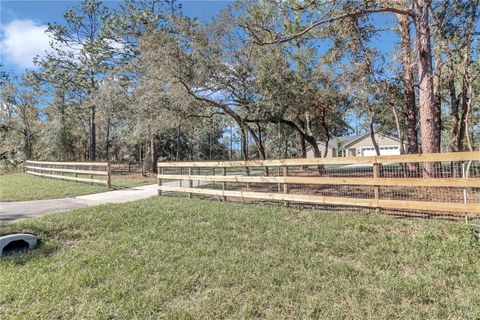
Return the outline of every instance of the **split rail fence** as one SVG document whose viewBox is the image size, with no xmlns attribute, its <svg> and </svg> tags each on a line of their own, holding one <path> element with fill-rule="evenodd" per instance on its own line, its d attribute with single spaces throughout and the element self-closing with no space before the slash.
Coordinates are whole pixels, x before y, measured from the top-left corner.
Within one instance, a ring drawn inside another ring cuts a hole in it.
<svg viewBox="0 0 480 320">
<path fill-rule="evenodd" d="M 27 160 L 26 163 L 26 173 L 38 176 L 66 180 L 88 183 L 95 184 L 104 184 L 111 188 L 111 166 L 109 162 L 60 162 L 38 161 Z"/>
<path fill-rule="evenodd" d="M 330 208 L 365 208 L 386 211 L 410 213 L 421 212 L 426 214 L 480 216 L 480 152 L 458 152 L 454 153 L 422 154 L 390 156 L 321 158 L 271 160 L 186 162 L 158 162 L 158 173 L 159 194 L 167 192 L 196 194 L 216 197 L 220 199 L 265 200 L 324 206 Z M 433 168 L 430 177 L 424 177 L 424 172 Z"/>
</svg>

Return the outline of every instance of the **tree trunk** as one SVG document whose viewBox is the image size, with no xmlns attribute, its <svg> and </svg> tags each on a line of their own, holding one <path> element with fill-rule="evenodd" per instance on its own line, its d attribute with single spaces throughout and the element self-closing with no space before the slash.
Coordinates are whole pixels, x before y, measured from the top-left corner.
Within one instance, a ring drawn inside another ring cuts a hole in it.
<svg viewBox="0 0 480 320">
<path fill-rule="evenodd" d="M 230 155 L 229 153 L 230 157 L 230 160 L 233 160 L 233 129 L 231 125 L 230 127 Z"/>
<path fill-rule="evenodd" d="M 316 140 L 313 136 L 309 135 L 305 135 L 305 140 L 312 146 L 315 158 L 321 158 L 321 152 L 319 148 Z M 324 173 L 324 166 L 323 164 L 317 166 L 318 173 L 320 174 Z"/>
<path fill-rule="evenodd" d="M 400 142 L 400 153 L 401 155 L 405 154 L 404 139 L 404 135 L 402 125 L 405 122 L 402 114 L 402 119 L 400 116 L 397 110 L 393 104 L 392 106 L 392 110 L 394 117 L 399 140 Z M 413 163 L 408 164 L 402 163 L 401 166 L 404 177 L 408 177 L 407 167 L 408 167 L 410 171 L 416 169 L 417 164 Z"/>
<path fill-rule="evenodd" d="M 207 134 L 208 138 L 209 155 L 209 160 L 212 160 L 212 135 L 209 131 Z"/>
<path fill-rule="evenodd" d="M 435 133 L 436 142 L 435 140 L 436 148 L 440 153 L 441 149 L 441 145 L 442 123 L 441 96 L 440 89 L 441 67 L 441 55 L 438 49 L 435 53 L 435 73 L 433 79 L 433 91 L 434 95 L 433 99 L 434 107 L 434 126 Z"/>
<path fill-rule="evenodd" d="M 143 167 L 143 158 L 142 147 L 142 143 L 140 142 L 138 146 L 138 153 L 139 165 L 142 169 Z M 142 171 L 143 173 L 143 170 Z"/>
<path fill-rule="evenodd" d="M 217 108 L 221 110 L 235 121 L 243 131 L 244 136 L 248 133 L 251 134 L 262 159 L 266 160 L 266 155 L 265 151 L 254 130 L 250 127 L 245 119 L 241 116 L 232 108 L 225 104 L 214 101 L 207 98 L 196 95 L 190 88 L 187 83 L 180 79 L 178 79 L 180 83 L 184 86 L 188 93 L 198 100 L 204 103 L 212 105 Z M 248 138 L 244 137 L 243 142 L 244 140 L 244 147 L 247 151 L 247 159 L 248 157 Z M 246 128 L 247 132 L 245 132 Z"/>
<path fill-rule="evenodd" d="M 146 143 L 143 143 L 142 141 L 141 146 L 142 161 L 141 165 L 142 164 L 141 168 L 142 172 L 142 176 L 145 177 L 146 177 L 146 160 L 145 162 L 146 156 Z"/>
<path fill-rule="evenodd" d="M 25 127 L 23 130 L 24 144 L 24 153 L 27 160 L 31 160 L 32 158 L 32 152 L 33 148 L 32 143 L 32 137 L 31 133 L 29 129 Z"/>
<path fill-rule="evenodd" d="M 179 161 L 180 159 L 180 126 L 177 127 L 176 138 L 176 161 Z"/>
<path fill-rule="evenodd" d="M 451 121 L 450 144 L 450 148 L 452 152 L 457 152 L 462 150 L 459 137 L 460 135 L 460 124 L 459 105 L 459 101 L 457 97 L 455 83 L 453 64 L 451 62 L 450 67 L 448 83 L 450 98 L 450 115 Z"/>
<path fill-rule="evenodd" d="M 284 130 L 283 132 L 283 136 L 284 146 L 282 157 L 284 159 L 286 159 L 288 157 L 289 151 L 289 143 L 288 145 L 289 139 L 288 140 L 287 135 Z"/>
<path fill-rule="evenodd" d="M 326 158 L 328 154 L 329 142 L 330 138 L 329 135 L 326 137 L 325 146 L 323 157 Z"/>
<path fill-rule="evenodd" d="M 414 85 L 415 85 L 415 78 L 413 74 L 413 64 L 411 55 L 412 53 L 412 46 L 410 32 L 410 21 L 408 16 L 402 15 L 397 15 L 401 39 L 401 59 L 403 71 L 403 82 L 405 94 L 404 99 L 405 124 L 407 131 L 407 153 L 418 153 L 417 115 L 417 110 Z"/>
<path fill-rule="evenodd" d="M 90 160 L 92 161 L 96 161 L 96 110 L 95 106 L 91 106 L 90 109 Z"/>
<path fill-rule="evenodd" d="M 471 6 L 470 11 L 471 13 L 466 21 L 465 32 L 466 36 L 463 48 L 463 56 L 461 65 L 463 73 L 462 84 L 462 104 L 459 134 L 459 145 L 463 148 L 463 142 L 466 136 L 467 147 L 471 152 L 473 149 L 472 134 L 470 131 L 470 127 L 472 111 L 473 88 L 471 82 L 473 81 L 470 75 L 472 47 L 471 49 L 472 41 L 472 35 L 474 31 L 476 23 L 476 17 L 478 16 L 477 9 L 479 4 L 478 0 L 470 1 Z"/>
<path fill-rule="evenodd" d="M 305 123 L 305 127 L 303 131 L 305 135 L 305 139 L 309 142 L 312 147 L 314 151 L 314 157 L 317 158 L 321 158 L 321 152 L 319 149 L 317 141 L 314 137 L 312 133 L 311 126 L 310 113 L 306 111 L 305 115 L 305 119 L 306 119 Z"/>
<path fill-rule="evenodd" d="M 242 120 L 247 131 L 252 137 L 259 153 L 259 155 L 262 160 L 266 160 L 266 154 L 265 149 L 261 141 L 255 131 L 245 122 Z M 247 151 L 248 149 L 248 144 L 247 146 Z"/>
<path fill-rule="evenodd" d="M 370 122 L 370 137 L 375 150 L 377 156 L 380 156 L 380 150 L 377 142 L 375 138 L 375 135 L 373 121 L 373 117 Z"/>
<path fill-rule="evenodd" d="M 256 124 L 258 133 L 259 147 L 260 145 L 259 151 L 262 159 L 266 160 L 267 159 L 266 152 L 263 142 L 262 137 L 262 132 L 260 123 L 257 120 Z M 268 166 L 265 166 L 264 168 L 264 172 L 265 176 L 267 176 L 269 175 L 269 171 Z"/>
<path fill-rule="evenodd" d="M 62 155 L 60 156 L 64 159 L 67 160 L 71 158 L 74 152 L 70 143 L 67 133 L 66 120 L 65 99 L 65 95 L 63 90 L 57 89 L 55 93 L 58 100 L 58 106 L 60 113 L 60 119 L 61 151 Z"/>
<path fill-rule="evenodd" d="M 83 161 L 85 161 L 86 162 L 89 158 L 90 160 L 89 153 L 89 142 L 90 138 L 89 140 L 88 138 L 83 140 Z M 88 134 L 87 135 L 88 137 Z"/>
<path fill-rule="evenodd" d="M 451 121 L 450 142 L 450 151 L 455 152 L 462 151 L 463 148 L 461 144 L 460 133 L 460 126 L 464 125 L 460 122 L 459 107 L 459 100 L 456 93 L 454 68 L 452 59 L 450 56 L 449 71 L 449 75 L 448 84 L 450 99 L 450 117 Z M 457 178 L 461 176 L 461 162 L 451 162 L 451 170 L 454 178 Z"/>
<path fill-rule="evenodd" d="M 404 136 L 403 132 L 402 123 L 404 123 L 404 119 L 401 119 L 395 107 L 396 106 L 392 106 L 392 111 L 394 116 L 396 128 L 397 129 L 398 137 L 400 141 L 400 154 L 405 154 L 404 141 Z"/>
<path fill-rule="evenodd" d="M 239 124 L 240 134 L 241 144 L 241 148 L 244 161 L 248 161 L 249 157 L 248 155 L 247 140 L 245 129 Z M 249 167 L 245 167 L 246 175 L 249 176 L 250 174 L 250 172 Z"/>
<path fill-rule="evenodd" d="M 258 134 L 257 134 L 259 149 L 260 157 L 264 160 L 266 160 L 266 151 L 263 143 L 262 132 L 261 127 L 259 122 L 256 122 L 257 130 Z"/>
<path fill-rule="evenodd" d="M 158 173 L 157 163 L 158 161 L 158 146 L 155 142 L 154 138 L 151 138 L 150 145 L 151 143 L 151 160 L 152 172 L 154 173 Z"/>
<path fill-rule="evenodd" d="M 472 50 L 471 46 L 472 42 L 472 36 L 474 32 L 478 16 L 477 10 L 480 3 L 480 0 L 474 0 L 470 2 L 471 6 L 470 14 L 467 21 L 466 30 L 467 36 L 465 42 L 465 49 L 463 61 L 464 71 L 464 84 L 465 100 L 463 102 L 465 113 L 464 125 L 467 144 L 469 151 L 474 151 L 473 142 L 473 128 L 472 124 L 473 120 L 473 103 L 474 95 L 473 82 L 474 80 L 470 74 L 471 60 Z"/>
<path fill-rule="evenodd" d="M 472 112 L 472 105 L 473 91 L 472 84 L 468 82 L 467 87 L 467 93 L 468 99 L 466 103 L 466 108 L 465 125 L 465 129 L 467 145 L 469 151 L 474 151 L 473 144 L 473 130 L 470 130 L 472 120 L 473 120 L 471 116 Z"/>
<path fill-rule="evenodd" d="M 415 81 L 411 56 L 412 49 L 409 22 L 409 17 L 404 15 L 397 15 L 401 38 L 401 60 L 403 71 L 404 97 L 404 104 L 407 141 L 407 153 L 412 154 L 418 153 L 417 115 L 416 99 L 414 87 Z"/>
<path fill-rule="evenodd" d="M 325 147 L 323 157 L 326 158 L 328 154 L 328 150 L 330 138 L 330 134 L 328 126 L 326 119 L 326 112 L 325 108 L 323 108 L 322 117 L 322 128 L 323 128 L 326 139 L 325 140 Z"/>
<path fill-rule="evenodd" d="M 239 126 L 240 128 L 244 130 L 243 133 L 245 135 L 244 140 L 244 147 L 247 153 L 247 159 L 248 157 L 248 144 L 247 133 L 251 134 L 251 135 L 258 150 L 260 156 L 262 160 L 266 160 L 266 154 L 265 149 L 263 145 L 255 131 L 249 126 L 248 122 L 259 122 L 257 121 L 249 121 L 242 117 L 229 107 L 221 104 L 217 104 L 217 106 L 233 119 Z"/>
<path fill-rule="evenodd" d="M 110 119 L 109 117 L 107 121 L 106 132 L 105 146 L 106 160 L 109 161 L 110 161 L 110 141 Z"/>
<path fill-rule="evenodd" d="M 418 70 L 419 92 L 419 103 L 420 125 L 422 140 L 422 153 L 435 153 L 439 151 L 437 147 L 438 146 L 435 134 L 436 113 L 435 113 L 433 97 L 433 73 L 432 60 L 431 39 L 429 21 L 429 12 L 431 0 L 414 0 L 414 18 L 416 33 L 418 56 Z M 424 177 L 431 177 L 435 176 L 435 163 L 425 163 L 423 173 Z"/>
<path fill-rule="evenodd" d="M 461 97 L 461 102 L 460 119 L 459 128 L 457 142 L 459 152 L 464 150 L 464 143 L 466 132 L 465 123 L 466 125 L 467 111 L 468 104 L 467 85 L 465 80 L 464 78 Z M 459 107 L 460 109 L 460 105 L 459 103 Z"/>
<path fill-rule="evenodd" d="M 299 133 L 300 142 L 301 156 L 303 158 L 307 158 L 306 143 L 305 137 L 304 135 Z"/>
<path fill-rule="evenodd" d="M 245 131 L 242 127 L 240 130 L 241 146 L 243 160 L 246 161 L 249 159 L 247 144 L 247 140 Z"/>
<path fill-rule="evenodd" d="M 321 152 L 318 146 L 316 139 L 312 136 L 305 134 L 305 140 L 310 144 L 313 149 L 315 159 L 316 158 L 321 158 Z"/>
<path fill-rule="evenodd" d="M 277 125 L 278 143 L 278 159 L 282 159 L 282 141 L 284 141 L 284 139 L 282 139 L 282 133 L 280 129 L 280 124 L 278 121 Z"/>
<path fill-rule="evenodd" d="M 443 127 L 442 110 L 441 82 L 442 70 L 442 58 L 444 51 L 441 39 L 437 40 L 434 48 L 435 54 L 434 53 L 435 70 L 433 79 L 434 105 L 435 118 L 434 126 L 435 124 L 436 147 L 440 153 L 442 150 L 442 131 Z M 442 26 L 444 23 L 449 6 L 451 5 L 450 1 L 443 1 L 441 8 L 436 9 L 435 18 L 433 21 L 433 26 L 437 34 L 443 34 Z"/>
<path fill-rule="evenodd" d="M 302 155 L 305 159 L 306 157 L 306 149 L 305 142 L 309 143 L 313 149 L 314 155 L 314 157 L 319 158 L 321 157 L 321 153 L 316 140 L 314 136 L 310 134 L 309 134 L 307 129 L 302 128 L 294 122 L 290 120 L 283 119 L 277 120 L 279 119 L 275 120 L 280 122 L 289 126 L 297 132 L 300 136 L 300 142 Z"/>
<path fill-rule="evenodd" d="M 190 141 L 189 148 L 189 159 L 190 161 L 194 161 L 195 147 L 195 141 L 194 136 L 195 138 L 195 131 L 193 127 L 191 133 L 192 133 L 189 140 Z"/>
</svg>

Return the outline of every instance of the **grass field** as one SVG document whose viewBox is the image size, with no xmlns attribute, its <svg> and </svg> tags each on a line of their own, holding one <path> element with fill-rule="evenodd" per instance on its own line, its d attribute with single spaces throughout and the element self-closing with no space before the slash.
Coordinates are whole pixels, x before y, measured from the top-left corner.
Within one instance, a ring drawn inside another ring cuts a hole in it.
<svg viewBox="0 0 480 320">
<path fill-rule="evenodd" d="M 288 318 L 359 319 L 363 318 L 408 319 L 478 319 L 480 315 L 480 274 L 479 270 L 480 252 L 465 223 L 427 220 L 397 220 L 379 215 L 329 213 L 272 206 L 248 205 L 169 197 L 158 197 L 127 204 L 92 207 L 1 226 L 0 233 L 23 231 L 37 233 L 43 242 L 40 248 L 22 255 L 4 257 L 0 262 L 0 319 L 119 319 L 264 318 L 271 319 Z"/>
<path fill-rule="evenodd" d="M 34 176 L 24 173 L 17 172 L 0 175 L 0 201 L 21 201 L 60 198 L 87 194 L 108 191 L 108 187 L 101 185 L 92 185 L 88 184 Z M 114 189 L 137 186 L 144 184 L 152 184 L 156 182 L 156 178 L 150 177 L 151 178 L 124 176 L 115 174 L 112 178 L 112 184 Z"/>
</svg>

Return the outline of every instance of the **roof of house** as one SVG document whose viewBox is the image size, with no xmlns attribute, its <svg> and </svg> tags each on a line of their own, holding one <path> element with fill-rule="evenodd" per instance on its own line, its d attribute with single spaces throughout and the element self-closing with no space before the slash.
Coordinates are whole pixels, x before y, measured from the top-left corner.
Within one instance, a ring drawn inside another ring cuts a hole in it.
<svg viewBox="0 0 480 320">
<path fill-rule="evenodd" d="M 339 147 L 340 148 L 344 148 L 365 137 L 370 135 L 370 132 L 366 132 L 365 134 L 359 135 L 348 136 L 336 137 L 331 138 L 329 142 L 329 148 Z M 397 137 L 376 132 L 375 134 L 385 136 L 393 139 L 399 141 Z M 325 145 L 325 142 L 319 141 L 316 142 L 319 144 Z M 311 148 L 311 146 L 310 145 L 307 149 Z"/>
<path fill-rule="evenodd" d="M 335 137 L 331 140 L 338 141 L 341 147 L 351 143 L 352 142 L 359 139 L 359 138 L 363 137 L 369 133 L 362 135 L 358 135 L 339 137 Z"/>
</svg>

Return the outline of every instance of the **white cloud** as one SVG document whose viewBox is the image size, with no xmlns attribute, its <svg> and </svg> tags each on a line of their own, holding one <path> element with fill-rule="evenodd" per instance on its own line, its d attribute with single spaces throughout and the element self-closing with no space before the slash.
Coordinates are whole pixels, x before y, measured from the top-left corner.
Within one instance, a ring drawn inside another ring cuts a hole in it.
<svg viewBox="0 0 480 320">
<path fill-rule="evenodd" d="M 36 55 L 42 55 L 50 48 L 49 43 L 51 39 L 49 37 L 45 32 L 47 27 L 44 25 L 39 25 L 31 20 L 14 20 L 11 22 L 2 26 L 2 38 L 0 42 L 0 46 L 3 57 L 10 62 L 15 64 L 23 68 L 29 68 L 34 66 L 33 59 Z"/>
</svg>

